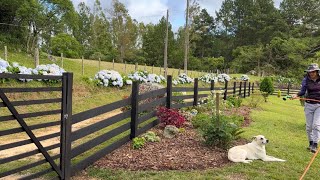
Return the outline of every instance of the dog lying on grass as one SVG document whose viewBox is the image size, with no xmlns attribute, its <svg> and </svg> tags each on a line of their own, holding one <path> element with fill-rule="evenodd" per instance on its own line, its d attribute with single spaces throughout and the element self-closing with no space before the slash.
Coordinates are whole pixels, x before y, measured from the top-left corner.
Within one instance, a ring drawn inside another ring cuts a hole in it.
<svg viewBox="0 0 320 180">
<path fill-rule="evenodd" d="M 250 143 L 243 145 L 232 147 L 228 152 L 228 159 L 233 162 L 236 162 L 249 163 L 256 159 L 260 159 L 264 161 L 278 161 L 282 162 L 287 161 L 270 156 L 266 155 L 266 152 L 265 145 L 270 141 L 263 136 L 264 135 L 253 136 L 253 141 Z"/>
</svg>

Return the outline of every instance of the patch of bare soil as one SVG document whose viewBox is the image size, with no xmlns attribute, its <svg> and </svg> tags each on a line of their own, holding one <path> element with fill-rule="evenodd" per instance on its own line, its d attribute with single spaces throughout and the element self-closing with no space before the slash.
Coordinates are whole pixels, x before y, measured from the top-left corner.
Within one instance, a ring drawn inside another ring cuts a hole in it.
<svg viewBox="0 0 320 180">
<path fill-rule="evenodd" d="M 132 148 L 131 142 L 129 142 L 98 161 L 94 165 L 94 167 L 115 169 L 138 170 L 183 170 L 206 169 L 220 167 L 227 165 L 229 162 L 227 158 L 227 151 L 217 148 L 208 147 L 203 144 L 198 133 L 192 126 L 190 123 L 186 123 L 185 132 L 178 134 L 175 138 L 170 139 L 163 137 L 162 132 L 163 130 L 156 127 L 150 130 L 160 136 L 161 140 L 160 142 L 151 143 L 149 142 L 141 149 L 136 150 Z M 226 114 L 236 114 L 244 116 L 244 126 L 248 126 L 251 121 L 249 115 L 250 109 L 246 107 L 242 107 L 240 108 L 232 110 Z M 234 144 L 243 144 L 247 143 L 246 140 L 240 140 Z"/>
</svg>

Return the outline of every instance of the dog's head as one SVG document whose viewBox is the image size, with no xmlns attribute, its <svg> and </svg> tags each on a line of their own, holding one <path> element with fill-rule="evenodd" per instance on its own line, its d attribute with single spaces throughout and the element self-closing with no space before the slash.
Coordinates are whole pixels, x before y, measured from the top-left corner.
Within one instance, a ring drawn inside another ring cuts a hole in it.
<svg viewBox="0 0 320 180">
<path fill-rule="evenodd" d="M 264 145 L 265 145 L 270 141 L 267 139 L 262 135 L 258 135 L 253 137 L 253 142 L 254 142 L 261 146 Z"/>
</svg>

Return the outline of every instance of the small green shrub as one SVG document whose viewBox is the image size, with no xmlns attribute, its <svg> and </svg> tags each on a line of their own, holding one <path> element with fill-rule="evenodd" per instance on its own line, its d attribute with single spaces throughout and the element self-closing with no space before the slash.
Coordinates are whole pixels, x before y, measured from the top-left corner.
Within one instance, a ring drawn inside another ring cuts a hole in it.
<svg viewBox="0 0 320 180">
<path fill-rule="evenodd" d="M 233 107 L 240 107 L 242 103 L 242 98 L 241 98 L 237 96 L 230 96 L 228 97 L 227 98 L 227 103 L 230 107 L 230 105 Z"/>
<path fill-rule="evenodd" d="M 156 135 L 156 133 L 152 131 L 148 131 L 142 136 L 147 140 L 145 141 L 152 142 L 159 142 L 160 141 L 160 137 Z"/>
<path fill-rule="evenodd" d="M 146 140 L 144 137 L 135 137 L 132 142 L 132 145 L 133 149 L 138 149 L 142 148 L 145 144 Z"/>
<path fill-rule="evenodd" d="M 192 121 L 191 121 L 194 128 L 198 128 L 210 123 L 210 116 L 207 114 L 199 113 L 201 114 L 199 114 L 192 119 Z"/>
<path fill-rule="evenodd" d="M 265 92 L 267 92 L 269 95 L 273 93 L 274 91 L 274 89 L 272 81 L 270 77 L 265 77 L 262 81 L 260 85 L 260 91 Z"/>
<path fill-rule="evenodd" d="M 239 135 L 244 132 L 240 129 L 242 128 L 235 123 L 234 124 L 232 117 L 224 116 L 220 116 L 218 120 L 218 116 L 214 116 L 211 120 L 209 124 L 203 124 L 200 128 L 203 139 L 204 137 L 204 142 L 206 145 L 218 147 L 224 149 L 228 149 L 233 141 L 239 138 Z"/>
<path fill-rule="evenodd" d="M 261 93 L 259 92 L 255 92 L 253 95 L 252 93 L 248 99 L 248 106 L 252 108 L 256 108 L 259 107 L 264 100 L 264 99 Z"/>
<path fill-rule="evenodd" d="M 281 92 L 282 91 L 278 90 L 277 95 L 278 98 L 282 97 L 281 96 Z"/>
</svg>

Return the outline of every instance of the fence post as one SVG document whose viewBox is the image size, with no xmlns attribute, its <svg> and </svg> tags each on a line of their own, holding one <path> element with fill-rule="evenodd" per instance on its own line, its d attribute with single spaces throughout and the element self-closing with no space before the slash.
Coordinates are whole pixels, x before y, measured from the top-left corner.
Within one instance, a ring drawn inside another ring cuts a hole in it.
<svg viewBox="0 0 320 180">
<path fill-rule="evenodd" d="M 252 82 L 249 82 L 248 89 L 248 98 L 250 95 L 251 83 Z"/>
<path fill-rule="evenodd" d="M 198 100 L 198 78 L 195 78 L 194 81 L 194 99 L 193 106 L 197 106 Z"/>
<path fill-rule="evenodd" d="M 169 75 L 167 77 L 167 95 L 166 106 L 167 108 L 171 108 L 172 94 L 172 77 L 173 76 Z"/>
<path fill-rule="evenodd" d="M 214 80 L 211 80 L 211 84 L 210 89 L 212 91 L 214 90 Z M 212 93 L 212 92 L 211 92 L 211 93 Z"/>
<path fill-rule="evenodd" d="M 228 86 L 228 82 L 225 78 L 225 90 L 223 99 L 226 100 L 227 98 L 227 92 L 228 88 L 227 90 Z"/>
<path fill-rule="evenodd" d="M 239 91 L 239 97 L 242 97 L 241 90 L 242 92 L 242 82 L 240 82 Z"/>
<path fill-rule="evenodd" d="M 63 53 L 61 53 L 61 68 L 63 68 Z"/>
<path fill-rule="evenodd" d="M 138 63 L 135 63 L 135 71 L 138 71 Z"/>
<path fill-rule="evenodd" d="M 114 71 L 114 62 L 115 64 L 114 60 L 115 59 L 112 60 L 113 68 L 112 68 Z"/>
<path fill-rule="evenodd" d="M 71 172 L 71 132 L 72 122 L 71 124 L 72 118 L 72 93 L 73 79 L 73 75 L 74 74 L 66 72 L 68 73 L 63 73 L 62 84 L 62 102 L 61 106 L 62 110 L 61 117 L 61 121 L 60 142 L 60 166 L 62 174 L 62 175 L 61 179 L 68 180 L 70 180 Z"/>
<path fill-rule="evenodd" d="M 98 66 L 100 72 L 101 66 L 101 58 L 99 56 L 98 62 Z"/>
<path fill-rule="evenodd" d="M 235 98 L 236 90 L 236 82 L 234 82 L 233 87 L 233 95 Z"/>
<path fill-rule="evenodd" d="M 252 90 L 253 91 L 251 91 L 253 95 L 254 91 L 254 83 L 252 83 L 252 88 L 251 86 Z"/>
<path fill-rule="evenodd" d="M 130 139 L 131 139 L 135 138 L 137 134 L 138 118 L 138 101 L 139 87 L 139 83 L 138 81 L 134 81 L 132 85 L 131 102 L 131 128 Z"/>
<path fill-rule="evenodd" d="M 84 74 L 84 57 L 82 55 L 82 77 Z"/>
<path fill-rule="evenodd" d="M 39 49 L 37 48 L 35 48 L 34 56 L 35 66 L 36 68 L 39 64 Z"/>
<path fill-rule="evenodd" d="M 290 82 L 288 82 L 287 91 L 288 96 L 290 93 Z"/>
<path fill-rule="evenodd" d="M 8 46 L 4 46 L 4 60 L 7 61 L 8 61 L 7 54 L 8 56 L 7 47 Z"/>
<path fill-rule="evenodd" d="M 244 85 L 244 98 L 246 98 L 246 84 L 247 82 L 245 80 Z"/>
</svg>

